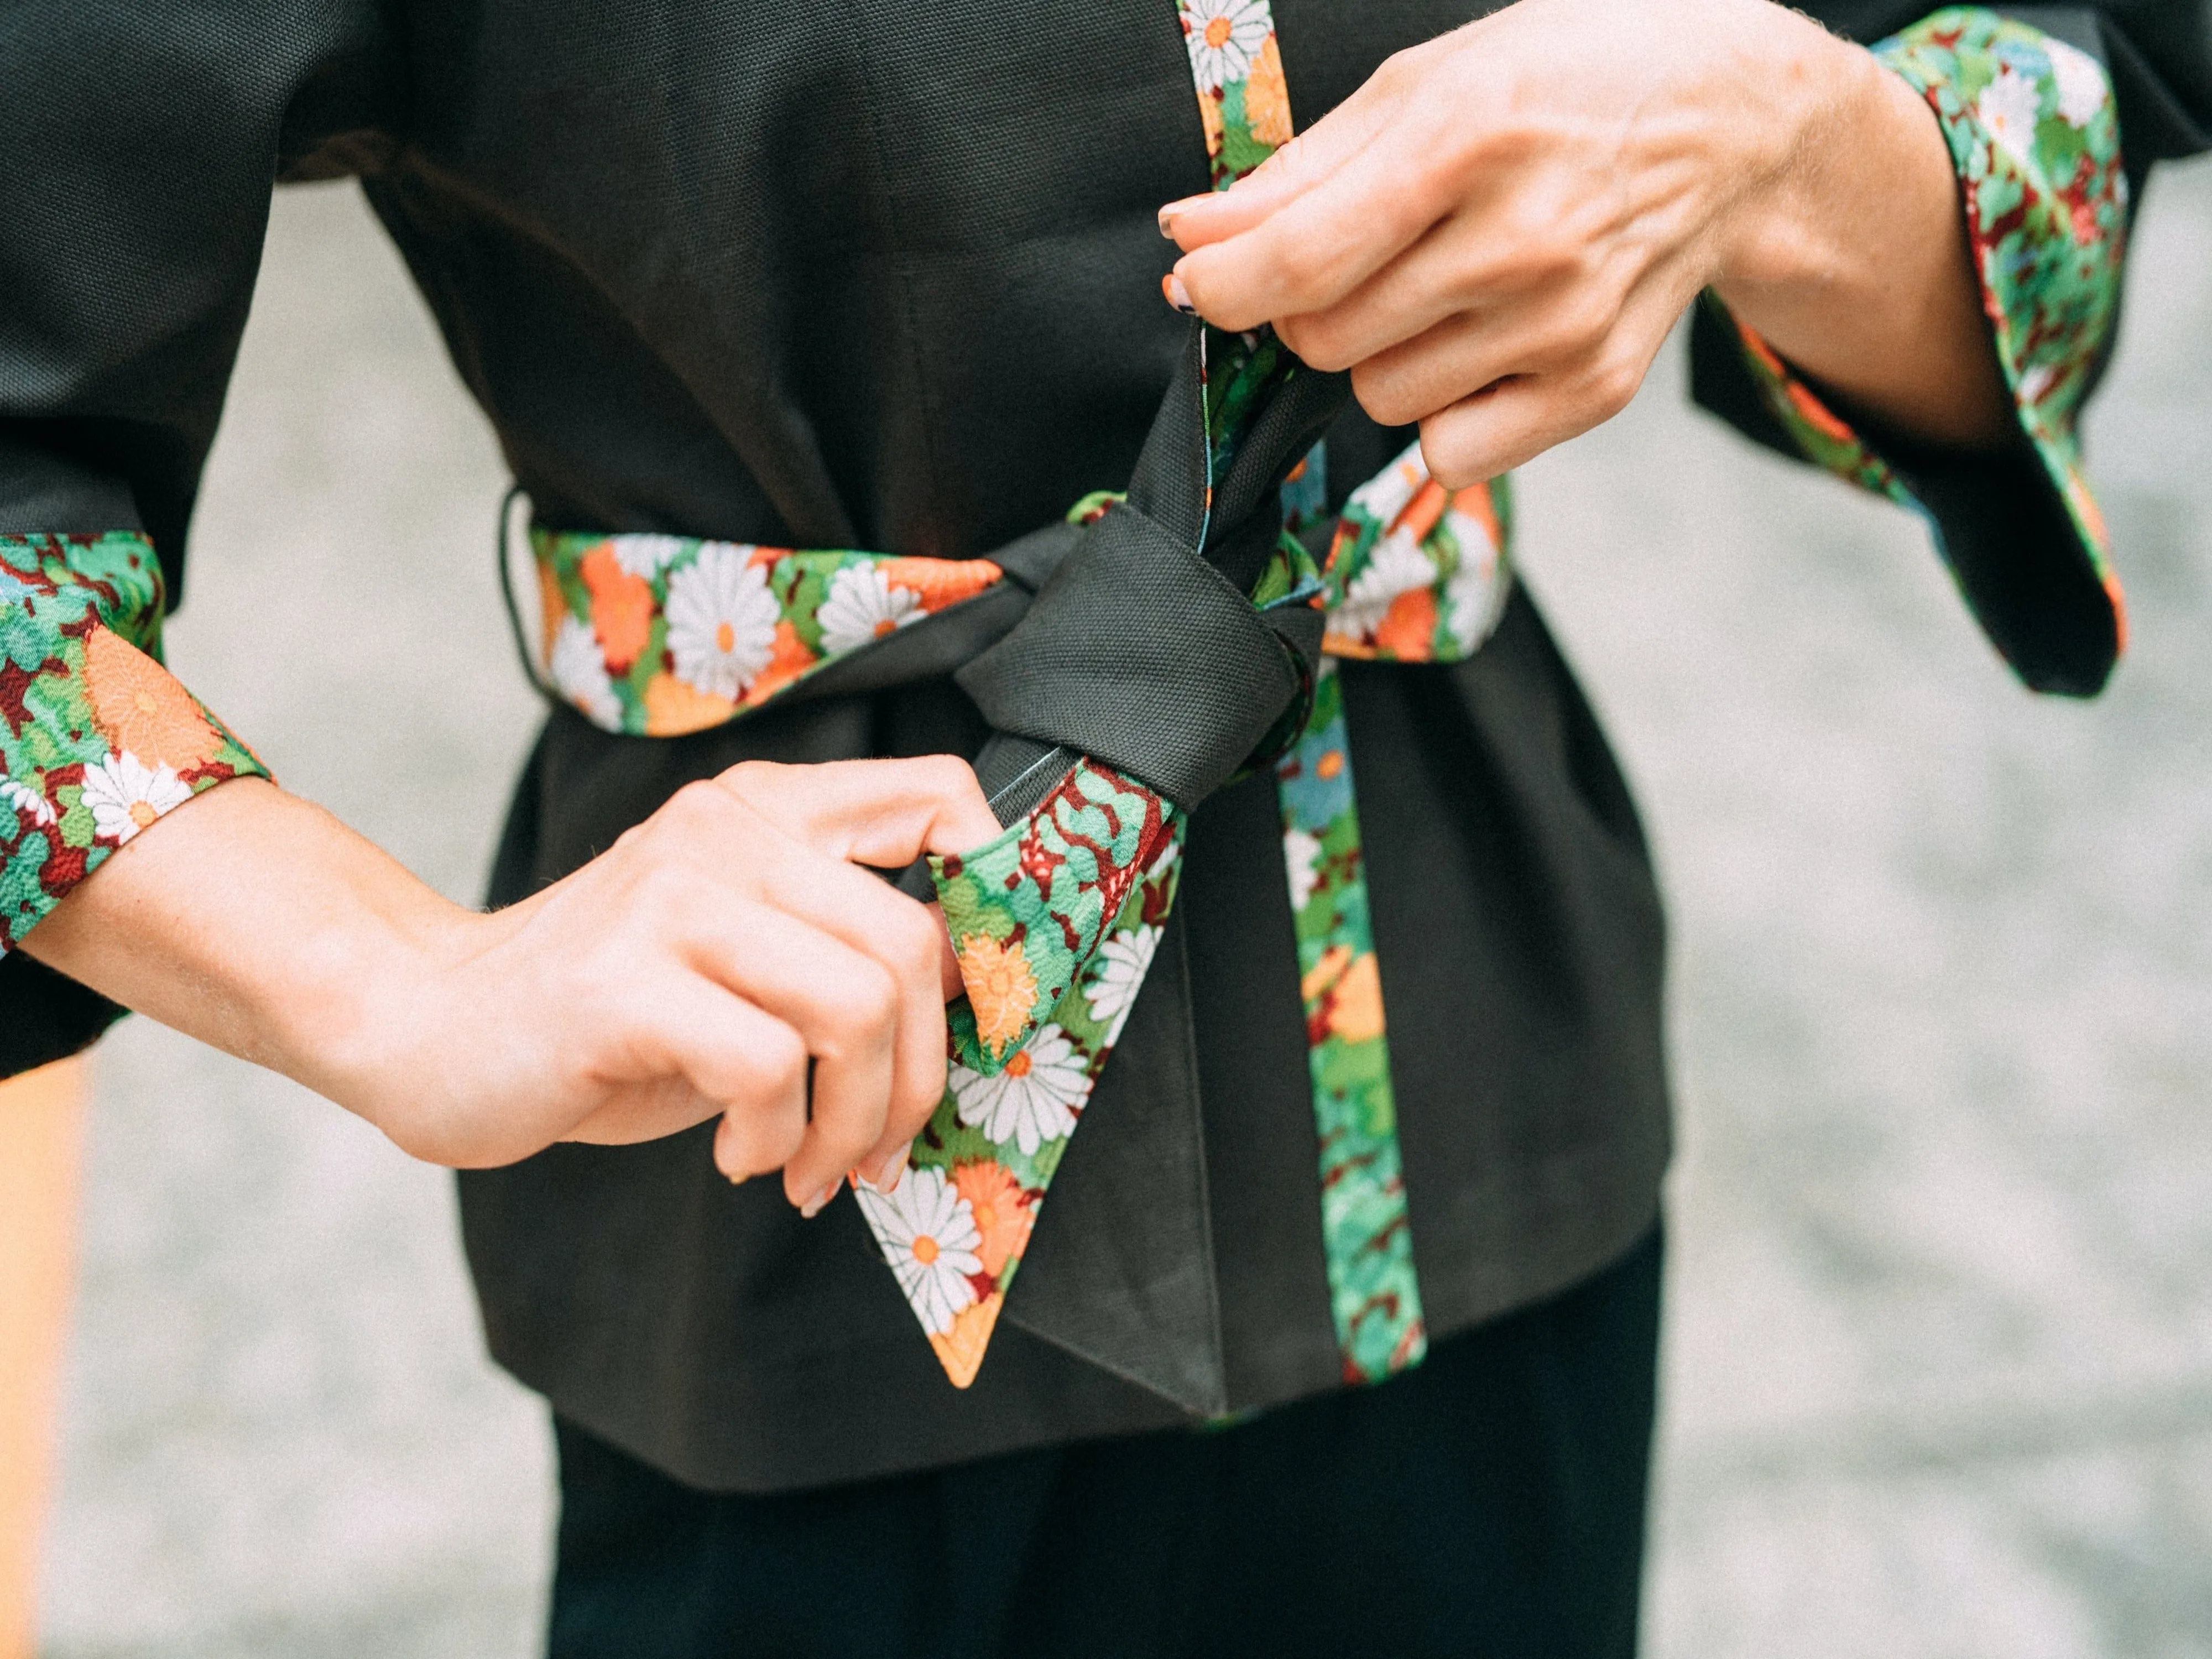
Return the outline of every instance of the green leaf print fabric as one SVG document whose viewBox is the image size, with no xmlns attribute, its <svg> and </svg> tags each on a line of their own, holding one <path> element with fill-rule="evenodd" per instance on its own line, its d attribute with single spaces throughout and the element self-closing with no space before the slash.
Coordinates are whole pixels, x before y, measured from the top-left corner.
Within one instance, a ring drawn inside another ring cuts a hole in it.
<svg viewBox="0 0 2212 1659">
<path fill-rule="evenodd" d="M 12 948 L 81 881 L 152 822 L 208 788 L 239 775 L 267 775 L 260 763 L 160 665 L 163 583 L 152 545 L 136 533 L 94 536 L 0 537 L 0 952 Z"/>
</svg>

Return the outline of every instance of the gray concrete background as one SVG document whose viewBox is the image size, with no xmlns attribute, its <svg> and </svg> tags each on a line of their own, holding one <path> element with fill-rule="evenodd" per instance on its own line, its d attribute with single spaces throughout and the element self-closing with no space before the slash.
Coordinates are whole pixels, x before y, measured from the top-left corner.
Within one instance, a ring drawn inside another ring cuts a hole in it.
<svg viewBox="0 0 2212 1659">
<path fill-rule="evenodd" d="M 2122 356 L 2092 426 L 2094 462 L 2134 604 L 2134 652 L 2108 696 L 2091 706 L 2035 701 L 2012 686 L 1969 625 L 1911 520 L 1752 449 L 1685 406 L 1675 354 L 1627 415 L 1523 475 L 1523 564 L 1611 725 L 1653 826 L 1678 930 L 1673 1011 L 1682 1106 L 1649 1650 L 1664 1659 L 2054 1659 L 2212 1656 L 2212 781 L 2204 762 L 2212 682 L 2212 170 L 2161 176 L 2144 211 Z M 536 1640 L 551 1510 L 543 1413 L 482 1358 L 445 1179 L 305 1091 L 136 1021 L 102 1050 L 59 1495 L 45 1571 L 46 1648 L 60 1659 L 304 1656 L 521 1659 Z M 489 533 L 504 474 L 398 266 L 349 185 L 286 191 L 198 529 L 191 597 L 172 634 L 172 659 L 280 771 L 450 894 L 473 898 L 533 709 L 502 644 Z"/>
</svg>

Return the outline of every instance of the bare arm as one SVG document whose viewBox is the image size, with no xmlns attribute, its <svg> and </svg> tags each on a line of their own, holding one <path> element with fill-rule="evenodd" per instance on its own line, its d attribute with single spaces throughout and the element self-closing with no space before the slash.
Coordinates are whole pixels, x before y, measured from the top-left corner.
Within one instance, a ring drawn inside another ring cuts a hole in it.
<svg viewBox="0 0 2212 1659">
<path fill-rule="evenodd" d="M 781 1167 L 789 1198 L 811 1212 L 849 1167 L 891 1164 L 940 1097 L 945 1077 L 943 930 L 927 910 L 848 860 L 896 868 L 926 849 L 951 853 L 990 838 L 998 828 L 964 763 L 944 758 L 795 768 L 753 763 L 686 789 L 591 865 L 522 903 L 488 916 L 450 903 L 318 807 L 251 778 L 207 793 L 148 827 L 58 906 L 24 940 L 30 954 L 128 1006 L 302 1083 L 364 1116 L 415 1155 L 459 1166 L 504 1164 L 563 1138 L 622 1142 L 665 1134 L 718 1115 L 717 1164 L 734 1180 Z"/>
</svg>

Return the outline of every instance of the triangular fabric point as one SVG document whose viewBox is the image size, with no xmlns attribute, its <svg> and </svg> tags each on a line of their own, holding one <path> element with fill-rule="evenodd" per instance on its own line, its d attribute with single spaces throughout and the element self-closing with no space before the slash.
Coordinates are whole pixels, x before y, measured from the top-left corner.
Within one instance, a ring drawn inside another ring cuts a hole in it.
<svg viewBox="0 0 2212 1659">
<path fill-rule="evenodd" d="M 970 1386 L 978 1373 L 1004 1303 L 1003 1292 L 994 1291 L 957 1316 L 949 1331 L 928 1336 L 931 1345 L 954 1387 L 963 1389 Z"/>
</svg>

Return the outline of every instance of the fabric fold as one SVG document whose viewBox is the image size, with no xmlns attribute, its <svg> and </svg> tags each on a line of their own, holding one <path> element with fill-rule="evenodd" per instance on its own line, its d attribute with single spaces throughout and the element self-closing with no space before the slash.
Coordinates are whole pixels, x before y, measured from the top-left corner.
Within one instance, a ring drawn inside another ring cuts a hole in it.
<svg viewBox="0 0 2212 1659">
<path fill-rule="evenodd" d="M 6 953 L 118 848 L 193 796 L 238 775 L 268 775 L 261 762 L 162 666 L 159 658 L 164 583 L 152 544 L 135 532 L 104 535 L 0 537 L 0 953 Z"/>
<path fill-rule="evenodd" d="M 1922 516 L 1967 606 L 2001 655 L 2031 690 L 2083 696 L 2100 690 L 2126 646 L 2126 614 L 2102 516 L 2083 475 L 2076 422 L 2117 325 L 2130 199 L 2107 70 L 2091 54 L 2022 21 L 1977 7 L 1941 9 L 1872 48 L 1876 57 L 1926 99 L 1954 158 L 1972 266 L 2030 465 L 2002 470 L 2007 485 L 2031 501 L 1989 500 L 1989 484 L 1948 458 L 1876 440 L 1848 420 L 1752 331 L 1710 296 L 1707 304 L 1727 321 L 1769 411 L 1804 457 L 1849 482 L 1880 493 Z M 1991 544 L 1947 536 L 1943 524 L 1981 518 L 2011 527 Z"/>
</svg>

